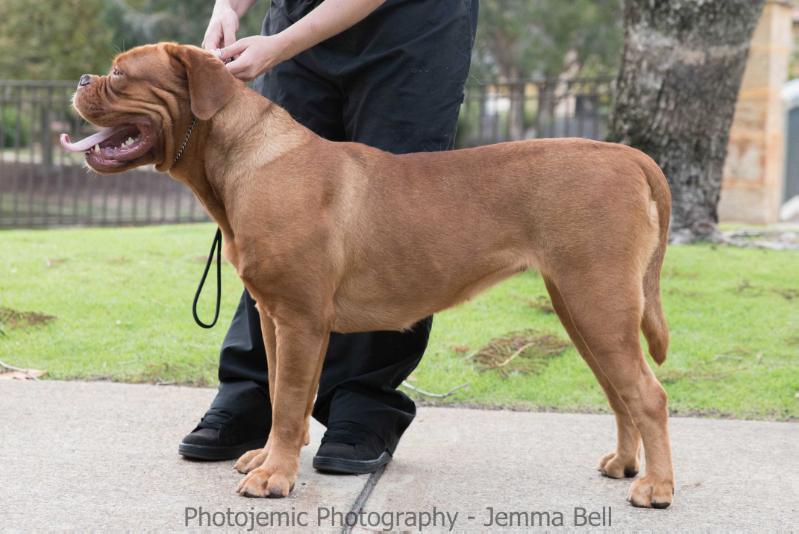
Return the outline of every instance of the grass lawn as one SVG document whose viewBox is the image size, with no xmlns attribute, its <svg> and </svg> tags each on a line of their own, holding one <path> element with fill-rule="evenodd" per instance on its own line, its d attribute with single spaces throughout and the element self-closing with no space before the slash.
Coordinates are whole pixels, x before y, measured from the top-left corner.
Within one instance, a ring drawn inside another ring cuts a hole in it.
<svg viewBox="0 0 799 534">
<path fill-rule="evenodd" d="M 122 229 L 81 229 L 0 232 L 0 319 L 5 335 L 0 335 L 0 360 L 16 366 L 46 370 L 52 379 L 104 379 L 139 382 L 172 382 L 202 385 L 214 385 L 218 350 L 242 287 L 229 265 L 224 268 L 223 309 L 218 326 L 211 331 L 196 327 L 191 316 L 191 302 L 215 228 L 210 224 Z M 672 412 L 755 418 L 799 420 L 799 253 L 707 246 L 671 247 L 664 270 L 663 293 L 672 342 L 668 360 L 656 371 L 668 391 Z M 511 279 L 461 307 L 436 315 L 428 353 L 410 380 L 415 388 L 444 393 L 461 384 L 469 386 L 438 402 L 533 409 L 596 411 L 607 410 L 603 394 L 580 355 L 571 347 L 528 367 L 514 365 L 531 355 L 525 353 L 510 365 L 486 370 L 470 355 L 497 337 L 527 329 L 568 340 L 555 315 L 541 305 L 546 294 L 542 279 L 531 271 Z M 24 317 L 9 314 L 8 309 L 46 314 L 56 319 L 29 326 Z M 214 280 L 204 294 L 203 318 L 211 318 Z"/>
</svg>

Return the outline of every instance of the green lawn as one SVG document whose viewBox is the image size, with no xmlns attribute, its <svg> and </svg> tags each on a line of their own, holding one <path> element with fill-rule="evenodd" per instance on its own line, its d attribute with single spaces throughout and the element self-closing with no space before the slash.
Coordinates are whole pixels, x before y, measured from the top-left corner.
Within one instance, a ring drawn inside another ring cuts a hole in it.
<svg viewBox="0 0 799 534">
<path fill-rule="evenodd" d="M 191 301 L 215 227 L 206 224 L 123 229 L 82 229 L 0 232 L 0 318 L 5 335 L 0 337 L 0 360 L 18 366 L 47 370 L 49 378 L 214 384 L 218 349 L 242 287 L 229 265 L 224 272 L 223 309 L 218 327 L 210 331 L 197 328 L 191 317 Z M 673 412 L 799 420 L 799 253 L 703 246 L 670 248 L 664 270 L 664 300 L 673 343 L 666 363 L 656 371 L 668 391 Z M 441 402 L 487 406 L 590 411 L 607 410 L 604 398 L 590 371 L 572 347 L 525 372 L 511 364 L 501 370 L 482 370 L 469 355 L 496 337 L 527 329 L 568 339 L 555 316 L 539 305 L 546 291 L 538 274 L 525 272 L 463 306 L 437 315 L 427 356 L 411 378 L 411 385 L 431 392 L 446 392 L 461 384 L 469 385 Z M 1 308 L 54 315 L 53 321 L 31 326 Z M 205 296 L 203 318 L 211 317 L 213 281 Z"/>
</svg>

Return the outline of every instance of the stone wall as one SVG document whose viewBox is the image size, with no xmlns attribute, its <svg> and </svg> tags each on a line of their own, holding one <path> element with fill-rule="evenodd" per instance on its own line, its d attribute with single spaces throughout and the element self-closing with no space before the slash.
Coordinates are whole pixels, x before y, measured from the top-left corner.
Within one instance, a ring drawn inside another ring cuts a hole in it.
<svg viewBox="0 0 799 534">
<path fill-rule="evenodd" d="M 754 35 L 732 126 L 724 175 L 719 212 L 721 222 L 770 223 L 777 222 L 779 209 L 782 202 L 785 153 L 785 111 L 779 92 L 788 79 L 788 67 L 793 45 L 792 2 L 781 0 L 768 0 L 761 19 Z"/>
<path fill-rule="evenodd" d="M 793 11 L 792 15 L 793 31 L 793 41 L 794 45 L 789 72 L 790 79 L 799 78 L 799 0 L 793 0 Z"/>
</svg>

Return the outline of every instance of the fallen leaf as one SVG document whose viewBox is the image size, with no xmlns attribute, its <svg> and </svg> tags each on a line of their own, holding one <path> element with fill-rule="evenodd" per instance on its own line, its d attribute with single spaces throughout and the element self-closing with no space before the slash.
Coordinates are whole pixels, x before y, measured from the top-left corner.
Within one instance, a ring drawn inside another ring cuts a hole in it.
<svg viewBox="0 0 799 534">
<path fill-rule="evenodd" d="M 46 374 L 46 371 L 44 371 L 33 369 L 26 369 L 22 371 L 16 371 L 0 372 L 0 380 L 34 380 Z"/>
<path fill-rule="evenodd" d="M 46 257 L 45 260 L 46 267 L 50 268 L 56 266 L 60 265 L 67 261 L 67 259 L 65 258 L 52 258 Z"/>
</svg>

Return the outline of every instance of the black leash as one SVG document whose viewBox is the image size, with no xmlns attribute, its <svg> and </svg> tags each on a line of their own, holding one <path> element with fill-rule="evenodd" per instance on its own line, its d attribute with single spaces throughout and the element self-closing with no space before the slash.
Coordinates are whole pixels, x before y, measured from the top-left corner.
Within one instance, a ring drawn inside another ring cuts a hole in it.
<svg viewBox="0 0 799 534">
<path fill-rule="evenodd" d="M 216 323 L 219 315 L 221 296 L 221 253 L 222 237 L 221 230 L 218 228 L 214 238 L 206 265 L 195 295 L 192 307 L 193 318 L 200 327 L 208 329 L 212 328 Z M 203 288 L 215 253 L 217 258 L 217 285 L 216 306 L 213 321 L 209 324 L 205 323 L 198 317 L 197 310 L 198 301 Z"/>
<path fill-rule="evenodd" d="M 221 253 L 222 237 L 221 230 L 218 228 L 213 241 L 206 265 L 197 289 L 192 306 L 192 313 L 195 321 L 200 327 L 208 329 L 212 328 L 216 323 L 218 319 L 220 309 L 221 293 Z M 204 323 L 199 317 L 197 313 L 197 305 L 203 288 L 205 284 L 210 267 L 215 253 L 217 257 L 217 290 L 215 311 L 213 319 L 211 323 Z M 173 162 L 173 166 L 176 165 L 183 155 L 190 140 L 192 133 L 198 122 L 198 118 L 192 115 L 192 120 L 187 130 L 181 145 L 176 152 Z"/>
</svg>

